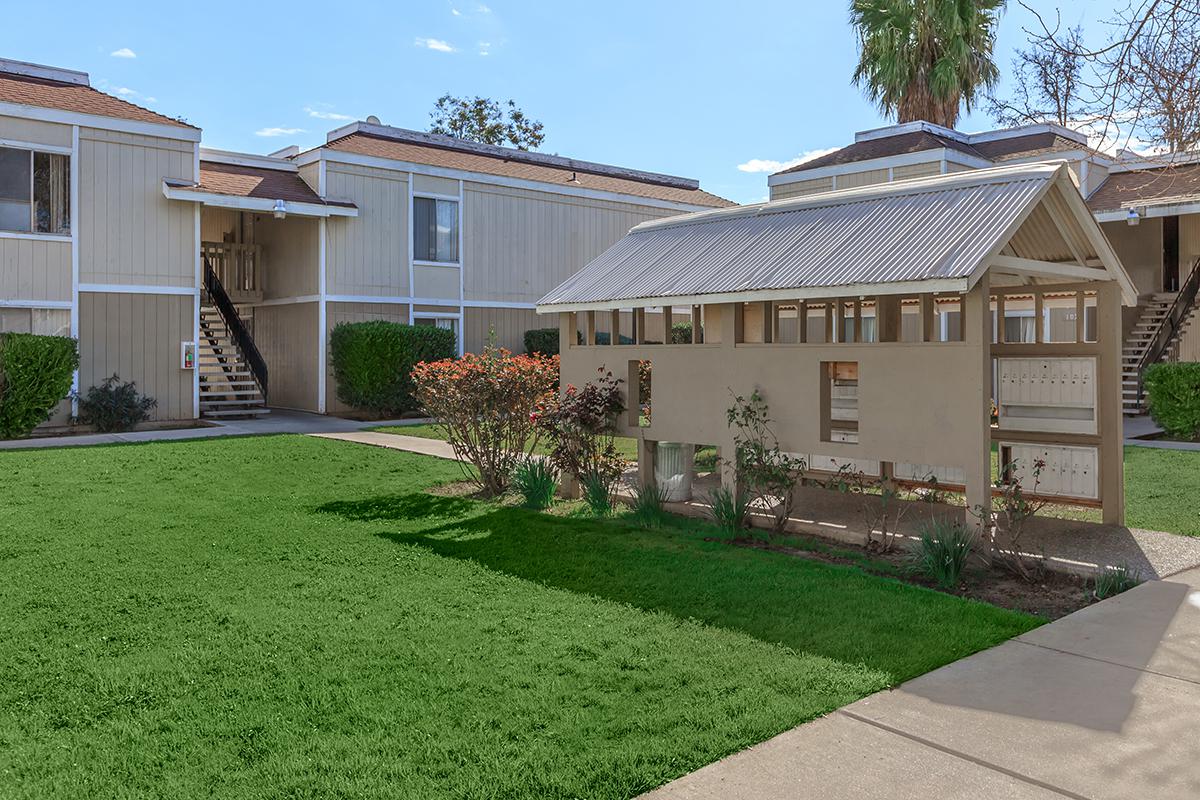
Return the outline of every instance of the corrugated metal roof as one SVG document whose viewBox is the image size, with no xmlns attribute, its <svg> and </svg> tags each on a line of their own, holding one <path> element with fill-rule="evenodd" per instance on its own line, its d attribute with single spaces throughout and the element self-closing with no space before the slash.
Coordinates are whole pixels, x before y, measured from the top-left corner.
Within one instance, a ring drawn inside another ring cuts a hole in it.
<svg viewBox="0 0 1200 800">
<path fill-rule="evenodd" d="M 763 291 L 829 289 L 832 295 L 841 287 L 967 279 L 1013 232 L 1028 210 L 1068 168 L 1064 165 L 1043 163 L 987 169 L 886 184 L 737 208 L 703 212 L 644 223 L 542 299 L 538 306 L 571 306 Z"/>
</svg>

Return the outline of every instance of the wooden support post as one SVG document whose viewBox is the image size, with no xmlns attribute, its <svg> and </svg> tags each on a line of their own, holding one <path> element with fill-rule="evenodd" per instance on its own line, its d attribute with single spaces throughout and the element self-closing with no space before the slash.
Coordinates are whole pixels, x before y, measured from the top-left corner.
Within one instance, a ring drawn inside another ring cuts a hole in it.
<svg viewBox="0 0 1200 800">
<path fill-rule="evenodd" d="M 1005 343 L 1005 334 L 1006 296 L 1003 292 L 996 295 L 996 328 L 995 341 L 1001 344 Z"/>
<path fill-rule="evenodd" d="M 691 340 L 694 345 L 702 342 L 702 305 L 693 305 L 691 311 L 691 321 L 692 327 L 691 336 Z"/>
<path fill-rule="evenodd" d="M 572 312 L 564 312 L 559 314 L 560 329 L 559 333 L 560 341 L 559 343 L 560 353 L 566 353 L 568 349 L 576 344 L 576 315 Z"/>
<path fill-rule="evenodd" d="M 585 313 L 584 321 L 585 327 L 584 340 L 584 344 L 588 346 L 594 346 L 596 343 L 596 324 L 597 320 L 595 310 L 590 310 Z"/>
<path fill-rule="evenodd" d="M 1077 291 L 1075 297 L 1076 301 L 1075 340 L 1078 344 L 1086 341 L 1086 310 L 1085 295 L 1083 291 Z"/>
<path fill-rule="evenodd" d="M 654 466 L 656 447 L 656 442 L 647 440 L 643 438 L 638 438 L 638 484 L 645 488 L 651 488 L 655 485 Z"/>
<path fill-rule="evenodd" d="M 835 300 L 827 300 L 825 307 L 825 343 L 832 343 L 837 341 L 837 326 L 835 325 L 834 312 L 835 308 L 839 303 Z"/>
<path fill-rule="evenodd" d="M 727 308 L 732 312 L 730 316 L 733 328 L 731 342 L 739 344 L 744 343 L 744 304 L 740 302 L 728 304 Z"/>
<path fill-rule="evenodd" d="M 853 301 L 854 335 L 852 340 L 856 343 L 863 343 L 862 328 L 862 300 L 859 298 Z"/>
<path fill-rule="evenodd" d="M 928 293 L 920 295 L 921 329 L 921 341 L 926 342 L 933 342 L 938 341 L 940 337 L 935 329 L 935 299 L 934 295 Z"/>
<path fill-rule="evenodd" d="M 633 310 L 633 333 L 632 338 L 634 343 L 639 345 L 645 343 L 646 337 L 646 325 L 645 321 L 646 311 L 645 307 L 640 307 Z"/>
<path fill-rule="evenodd" d="M 900 342 L 902 337 L 901 321 L 901 298 L 896 295 L 881 295 L 876 297 L 876 318 L 877 342 Z"/>
<path fill-rule="evenodd" d="M 668 305 L 662 306 L 662 326 L 663 336 L 662 341 L 664 345 L 672 344 L 672 330 L 674 322 L 674 308 Z"/>
<path fill-rule="evenodd" d="M 613 309 L 611 312 L 611 323 L 610 340 L 609 344 L 614 346 L 619 344 L 621 314 L 619 309 Z"/>
<path fill-rule="evenodd" d="M 969 513 L 985 509 L 984 519 L 976 519 L 975 523 L 981 527 L 990 520 L 992 504 L 991 495 L 992 482 L 991 473 L 991 343 L 990 316 L 983 312 L 990 304 L 989 275 L 985 274 L 961 301 L 961 309 L 968 312 L 962 319 L 971 321 L 970 326 L 963 329 L 963 340 L 975 353 L 969 372 L 962 376 L 962 399 L 975 409 L 976 421 L 972 424 L 970 440 L 964 451 L 967 516 L 968 524 L 973 520 Z"/>
<path fill-rule="evenodd" d="M 1097 379 L 1098 429 L 1101 439 L 1099 451 L 1099 481 L 1103 523 L 1114 525 L 1125 525 L 1125 505 L 1123 459 L 1122 359 L 1121 318 L 1121 300 L 1120 289 L 1115 281 L 1099 282 L 1097 301 L 1097 335 L 1100 353 L 1097 358 Z"/>
<path fill-rule="evenodd" d="M 761 330 L 761 342 L 770 344 L 773 340 L 773 334 L 775 326 L 773 317 L 777 314 L 777 307 L 775 303 L 771 301 L 763 301 L 760 306 Z"/>
<path fill-rule="evenodd" d="M 808 314 L 807 301 L 803 300 L 797 300 L 797 330 L 796 339 L 797 343 L 807 343 L 807 322 Z"/>
<path fill-rule="evenodd" d="M 1040 290 L 1034 290 L 1034 297 L 1035 337 L 1035 343 L 1040 344 L 1044 343 L 1045 339 L 1044 298 Z"/>
</svg>

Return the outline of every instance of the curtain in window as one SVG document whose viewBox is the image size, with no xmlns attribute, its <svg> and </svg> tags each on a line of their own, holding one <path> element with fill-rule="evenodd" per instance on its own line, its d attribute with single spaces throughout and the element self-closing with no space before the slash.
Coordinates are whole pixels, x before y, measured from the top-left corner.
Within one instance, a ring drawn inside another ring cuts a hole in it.
<svg viewBox="0 0 1200 800">
<path fill-rule="evenodd" d="M 414 256 L 416 260 L 439 262 L 458 262 L 458 204 L 453 201 L 439 200 L 432 198 L 416 197 L 413 202 Z"/>
<path fill-rule="evenodd" d="M 30 232 L 32 223 L 30 210 L 31 194 L 31 151 L 0 147 L 0 230 L 20 232 Z"/>
<path fill-rule="evenodd" d="M 1005 343 L 1034 343 L 1036 339 L 1036 326 L 1037 320 L 1031 316 L 1018 317 L 1014 316 L 1005 316 Z"/>
<path fill-rule="evenodd" d="M 69 233 L 69 157 L 63 155 L 34 152 L 33 157 L 34 181 L 34 216 L 37 232 L 62 234 Z"/>
</svg>

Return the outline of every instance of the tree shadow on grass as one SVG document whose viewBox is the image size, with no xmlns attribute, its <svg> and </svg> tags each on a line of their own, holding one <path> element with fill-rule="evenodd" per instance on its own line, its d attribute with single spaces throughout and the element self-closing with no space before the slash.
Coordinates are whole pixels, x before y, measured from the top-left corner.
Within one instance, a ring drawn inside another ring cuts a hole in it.
<svg viewBox="0 0 1200 800">
<path fill-rule="evenodd" d="M 999 642 L 1035 626 L 1028 617 L 869 575 L 855 568 L 835 566 L 711 542 L 664 530 L 650 531 L 602 520 L 557 517 L 542 513 L 426 495 L 404 495 L 325 504 L 320 510 L 360 521 L 391 520 L 425 523 L 415 530 L 376 534 L 399 544 L 422 546 L 441 556 L 473 561 L 496 571 L 549 586 L 745 633 L 758 639 L 849 663 L 862 663 L 898 682 Z"/>
</svg>

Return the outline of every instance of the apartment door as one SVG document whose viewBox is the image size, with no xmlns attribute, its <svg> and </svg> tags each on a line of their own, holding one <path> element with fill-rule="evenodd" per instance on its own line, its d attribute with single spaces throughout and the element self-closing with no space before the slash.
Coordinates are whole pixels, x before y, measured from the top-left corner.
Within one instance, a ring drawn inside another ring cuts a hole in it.
<svg viewBox="0 0 1200 800">
<path fill-rule="evenodd" d="M 1180 253 L 1179 238 L 1179 216 L 1167 216 L 1162 219 L 1163 241 L 1163 247 L 1162 292 L 1179 292 L 1179 257 Z"/>
</svg>

